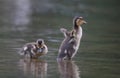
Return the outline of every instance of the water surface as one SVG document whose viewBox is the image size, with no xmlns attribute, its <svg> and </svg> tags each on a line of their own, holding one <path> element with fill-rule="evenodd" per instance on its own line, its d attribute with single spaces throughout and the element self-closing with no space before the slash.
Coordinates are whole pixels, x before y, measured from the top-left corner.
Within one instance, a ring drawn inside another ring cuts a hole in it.
<svg viewBox="0 0 120 78">
<path fill-rule="evenodd" d="M 0 3 L 0 50 L 1 48 L 0 57 L 0 78 L 120 78 L 120 71 L 119 73 L 120 67 L 120 50 L 119 46 L 120 42 L 120 34 L 119 27 L 120 29 L 119 22 L 120 18 L 119 17 L 120 12 L 119 9 L 120 5 L 118 4 L 117 0 L 79 0 L 73 0 L 69 1 L 63 0 L 64 1 L 54 0 L 33 0 L 35 1 L 29 0 L 1 0 Z M 72 29 L 72 21 L 74 17 L 75 16 L 83 16 L 88 23 L 87 24 L 82 26 L 83 30 L 83 36 L 81 42 L 80 47 L 77 54 L 74 58 L 73 61 L 69 61 L 57 62 L 56 59 L 59 47 L 64 37 L 62 33 L 58 30 L 62 27 L 67 28 L 68 30 Z M 40 58 L 36 60 L 25 59 L 18 54 L 18 53 L 20 49 L 25 43 L 29 42 L 33 42 L 37 40 L 39 38 L 43 38 L 48 46 L 49 51 L 47 55 Z"/>
</svg>

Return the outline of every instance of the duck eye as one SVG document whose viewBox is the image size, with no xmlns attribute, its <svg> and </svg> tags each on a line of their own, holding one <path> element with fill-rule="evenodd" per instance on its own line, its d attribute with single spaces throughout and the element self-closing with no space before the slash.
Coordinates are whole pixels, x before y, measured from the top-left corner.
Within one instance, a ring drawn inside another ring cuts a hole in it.
<svg viewBox="0 0 120 78">
<path fill-rule="evenodd" d="M 81 20 L 79 19 L 77 19 L 76 22 L 77 23 Z"/>
</svg>

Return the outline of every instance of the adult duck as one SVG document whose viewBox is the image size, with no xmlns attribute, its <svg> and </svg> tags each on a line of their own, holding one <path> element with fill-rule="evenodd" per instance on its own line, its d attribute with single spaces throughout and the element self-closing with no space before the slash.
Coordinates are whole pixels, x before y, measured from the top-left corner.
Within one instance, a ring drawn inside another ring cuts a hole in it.
<svg viewBox="0 0 120 78">
<path fill-rule="evenodd" d="M 70 60 L 76 55 L 74 54 L 76 54 L 79 47 L 81 38 L 82 38 L 82 29 L 81 25 L 85 24 L 87 22 L 82 18 L 84 17 L 78 17 L 74 19 L 73 22 L 73 30 L 69 32 L 69 31 L 66 30 L 68 29 L 62 28 L 60 29 L 62 33 L 63 33 L 65 37 L 61 44 L 61 45 L 59 49 L 58 57 L 56 58 L 61 59 L 65 59 L 66 58 Z"/>
</svg>

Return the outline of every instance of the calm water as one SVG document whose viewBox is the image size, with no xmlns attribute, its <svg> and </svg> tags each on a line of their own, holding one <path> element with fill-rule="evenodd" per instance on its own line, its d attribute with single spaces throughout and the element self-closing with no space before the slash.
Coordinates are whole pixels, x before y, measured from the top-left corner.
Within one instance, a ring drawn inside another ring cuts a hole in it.
<svg viewBox="0 0 120 78">
<path fill-rule="evenodd" d="M 119 8 L 120 6 L 118 1 L 116 0 L 72 0 L 70 1 L 64 0 L 61 1 L 57 0 L 6 0 L 0 0 L 0 78 L 120 78 L 120 28 L 119 23 L 120 25 L 120 19 L 119 15 L 120 13 Z M 62 27 L 66 28 L 70 30 L 72 27 L 72 20 L 75 16 L 83 16 L 86 20 L 88 22 L 87 24 L 82 26 L 83 28 L 83 35 L 78 53 L 77 54 L 74 58 L 73 61 L 68 61 L 58 62 L 57 63 L 56 58 L 60 44 L 64 37 L 62 33 L 58 30 Z M 35 40 L 39 38 L 43 38 L 48 46 L 49 50 L 49 52 L 47 55 L 36 60 L 23 59 L 18 53 L 20 49 L 25 43 L 30 42 L 37 41 Z"/>
</svg>

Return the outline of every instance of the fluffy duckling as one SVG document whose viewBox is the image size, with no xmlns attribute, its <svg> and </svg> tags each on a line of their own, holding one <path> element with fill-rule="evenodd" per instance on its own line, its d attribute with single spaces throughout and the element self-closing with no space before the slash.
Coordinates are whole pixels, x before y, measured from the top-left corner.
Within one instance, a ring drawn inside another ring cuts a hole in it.
<svg viewBox="0 0 120 78">
<path fill-rule="evenodd" d="M 24 45 L 22 49 L 20 54 L 23 55 L 25 55 L 26 57 L 26 55 L 30 57 L 31 58 L 38 58 L 40 56 L 47 54 L 48 50 L 47 46 L 45 44 L 43 39 L 38 39 L 36 42 L 28 43 Z"/>
<path fill-rule="evenodd" d="M 81 25 L 86 23 L 86 21 L 84 21 L 83 17 L 78 17 L 74 19 L 73 22 L 74 26 L 72 31 L 70 32 L 66 30 L 68 29 L 62 28 L 60 29 L 62 33 L 63 33 L 65 37 L 63 41 L 62 42 L 61 46 L 60 46 L 58 55 L 58 59 L 63 59 L 67 58 L 67 59 L 71 60 L 77 52 L 78 48 L 79 48 L 80 42 L 82 35 L 82 29 Z"/>
</svg>

